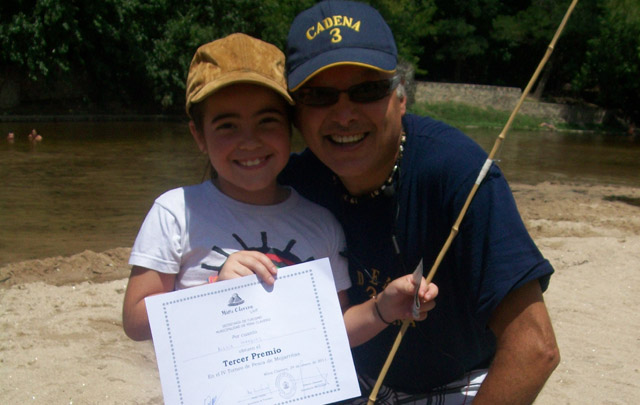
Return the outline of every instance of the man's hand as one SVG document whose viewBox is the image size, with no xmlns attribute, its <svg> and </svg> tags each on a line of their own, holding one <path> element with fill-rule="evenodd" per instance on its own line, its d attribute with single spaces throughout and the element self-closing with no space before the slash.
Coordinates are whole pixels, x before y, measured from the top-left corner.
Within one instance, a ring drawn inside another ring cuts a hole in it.
<svg viewBox="0 0 640 405">
<path fill-rule="evenodd" d="M 392 281 L 377 297 L 359 304 L 351 306 L 344 310 L 345 324 L 351 347 L 359 346 L 375 336 L 387 327 L 389 323 L 401 319 L 412 319 L 415 288 L 412 273 Z M 423 277 L 417 294 L 421 303 L 418 319 L 415 320 L 421 321 L 427 318 L 427 313 L 435 307 L 435 299 L 438 294 L 438 288 L 434 283 L 427 284 Z"/>
<path fill-rule="evenodd" d="M 415 287 L 412 274 L 409 274 L 392 281 L 376 298 L 378 307 L 383 318 L 388 322 L 405 319 L 413 319 L 421 321 L 427 318 L 427 313 L 435 307 L 435 299 L 438 294 L 438 288 L 434 283 L 427 284 L 424 278 L 421 279 L 421 283 L 418 292 L 420 303 L 419 317 L 414 319 L 413 314 L 414 297 Z"/>
</svg>

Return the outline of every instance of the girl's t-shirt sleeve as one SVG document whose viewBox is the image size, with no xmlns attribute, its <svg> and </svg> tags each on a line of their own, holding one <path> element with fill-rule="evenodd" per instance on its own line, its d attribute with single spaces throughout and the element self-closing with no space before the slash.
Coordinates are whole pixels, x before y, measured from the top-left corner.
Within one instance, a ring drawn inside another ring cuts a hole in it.
<svg viewBox="0 0 640 405">
<path fill-rule="evenodd" d="M 129 261 L 129 265 L 143 267 L 164 273 L 173 274 L 179 273 L 182 253 L 182 227 L 177 217 L 156 200 L 146 217 L 140 229 L 133 246 Z"/>
</svg>

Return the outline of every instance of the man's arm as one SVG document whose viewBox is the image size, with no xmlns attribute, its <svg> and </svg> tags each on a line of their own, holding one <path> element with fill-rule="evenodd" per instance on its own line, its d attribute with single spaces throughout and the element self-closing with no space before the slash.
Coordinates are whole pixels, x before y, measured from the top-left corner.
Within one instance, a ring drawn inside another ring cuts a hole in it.
<svg viewBox="0 0 640 405">
<path fill-rule="evenodd" d="M 394 321 L 413 318 L 414 293 L 415 289 L 412 275 L 408 274 L 394 280 L 381 292 L 377 296 L 358 305 L 349 306 L 346 291 L 338 292 L 343 312 L 346 329 L 351 347 L 356 347 L 366 342 L 378 334 Z M 427 313 L 435 307 L 435 299 L 438 293 L 438 288 L 434 283 L 427 284 L 423 277 L 419 290 L 419 298 L 421 302 L 420 315 L 416 320 L 421 321 L 427 318 Z"/>
<path fill-rule="evenodd" d="M 492 315 L 489 324 L 497 339 L 497 350 L 487 376 L 474 400 L 474 405 L 493 404 L 532 404 L 549 377 L 560 361 L 559 351 L 549 316 L 543 298 L 539 282 L 534 280 L 507 295 Z"/>
</svg>

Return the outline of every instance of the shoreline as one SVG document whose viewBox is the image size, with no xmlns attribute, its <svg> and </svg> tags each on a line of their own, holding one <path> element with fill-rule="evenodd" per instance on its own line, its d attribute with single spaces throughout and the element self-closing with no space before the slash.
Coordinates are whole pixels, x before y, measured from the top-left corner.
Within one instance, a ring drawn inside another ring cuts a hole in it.
<svg viewBox="0 0 640 405">
<path fill-rule="evenodd" d="M 469 100 L 463 101 L 450 101 L 442 100 L 431 102 L 414 102 L 410 108 L 409 113 L 431 116 L 462 129 L 503 129 L 508 119 L 511 108 L 503 109 L 486 108 L 487 103 Z M 189 118 L 181 112 L 170 112 L 157 114 L 151 113 L 129 113 L 123 112 L 97 113 L 90 110 L 64 113 L 54 109 L 47 112 L 46 106 L 20 114 L 0 114 L 0 123 L 32 123 L 55 122 L 129 122 L 133 121 L 146 122 L 188 122 Z M 518 115 L 540 123 L 533 126 L 528 124 L 523 127 L 517 122 L 510 129 L 518 130 L 552 132 L 578 134 L 594 134 L 619 135 L 637 137 L 640 133 L 640 129 L 636 129 L 632 132 L 622 127 L 606 125 L 598 120 L 569 120 L 552 113 L 539 113 L 531 114 L 532 111 L 521 111 Z M 459 112 L 441 112 L 432 114 L 420 110 L 429 106 L 456 105 L 463 109 L 470 109 L 474 111 L 483 125 L 469 124 L 467 120 L 460 121 Z M 527 100 L 527 105 L 532 106 L 537 105 L 556 106 L 561 109 L 570 110 L 576 106 L 569 104 L 560 104 L 538 101 Z M 505 117 L 495 118 L 495 112 L 502 113 Z M 483 115 L 487 117 L 483 120 Z"/>
<path fill-rule="evenodd" d="M 4 123 L 59 122 L 116 122 L 121 121 L 126 122 L 130 121 L 151 122 L 188 122 L 188 117 L 180 115 L 146 114 L 88 114 L 54 114 L 0 115 L 0 123 Z"/>
<path fill-rule="evenodd" d="M 556 271 L 544 296 L 552 319 L 562 359 L 536 401 L 536 405 L 581 404 L 587 397 L 591 403 L 623 404 L 634 403 L 640 388 L 640 368 L 636 360 L 640 355 L 638 342 L 640 295 L 640 206 L 640 187 L 614 186 L 547 182 L 536 185 L 512 184 L 513 192 L 526 225 L 543 254 L 550 260 Z M 100 252 L 85 251 L 71 256 L 52 257 L 8 264 L 0 267 L 0 303 L 3 313 L 3 326 L 0 332 L 0 375 L 5 383 L 0 388 L 0 403 L 162 403 L 162 396 L 152 342 L 132 342 L 122 333 L 121 308 L 129 270 L 127 263 L 130 248 L 123 247 Z"/>
</svg>

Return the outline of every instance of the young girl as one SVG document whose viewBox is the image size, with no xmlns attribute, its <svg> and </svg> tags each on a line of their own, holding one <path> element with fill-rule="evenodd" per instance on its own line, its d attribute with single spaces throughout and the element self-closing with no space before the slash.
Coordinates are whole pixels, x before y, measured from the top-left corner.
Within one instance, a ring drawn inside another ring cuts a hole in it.
<svg viewBox="0 0 640 405">
<path fill-rule="evenodd" d="M 390 286 L 376 313 L 373 304 L 365 303 L 348 309 L 347 290 L 351 284 L 347 271 L 347 261 L 339 253 L 345 249 L 345 240 L 340 225 L 327 210 L 306 200 L 293 190 L 277 184 L 277 176 L 289 159 L 291 130 L 290 115 L 293 102 L 286 89 L 284 74 L 284 55 L 275 46 L 242 34 L 234 34 L 199 47 L 192 61 L 187 80 L 187 111 L 191 119 L 189 128 L 200 150 L 208 155 L 213 171 L 212 179 L 201 184 L 171 190 L 158 198 L 145 219 L 133 247 L 129 263 L 133 266 L 124 301 L 123 324 L 126 335 L 135 340 L 151 339 L 144 298 L 151 295 L 256 273 L 264 283 L 274 284 L 278 267 L 329 257 L 341 306 L 345 311 L 345 321 L 352 346 L 367 340 L 386 327 L 388 322 L 405 317 L 411 313 L 411 294 L 408 302 L 401 295 L 414 289 L 410 279 Z M 426 285 L 423 281 L 422 295 L 426 297 Z"/>
</svg>

